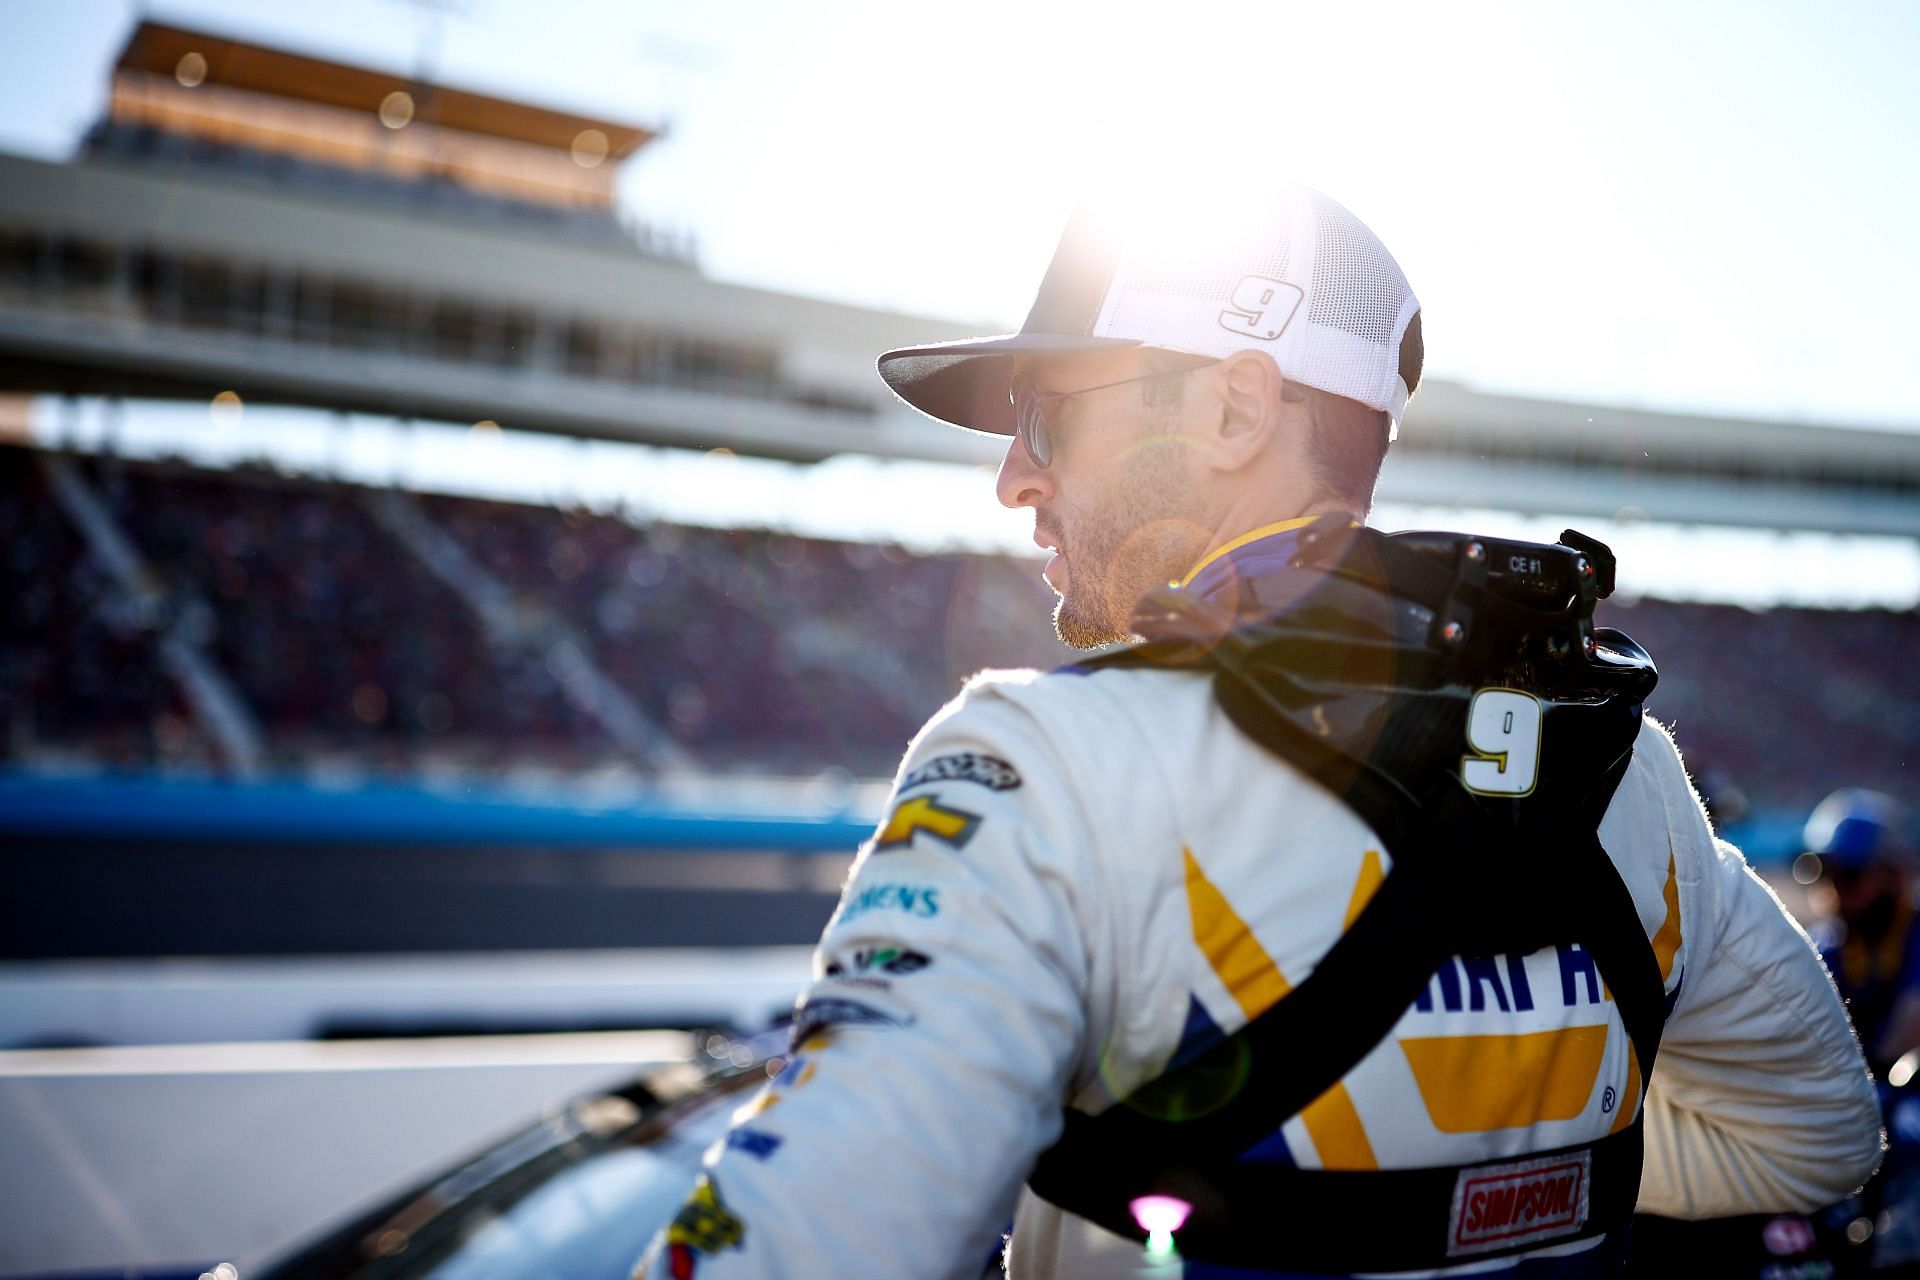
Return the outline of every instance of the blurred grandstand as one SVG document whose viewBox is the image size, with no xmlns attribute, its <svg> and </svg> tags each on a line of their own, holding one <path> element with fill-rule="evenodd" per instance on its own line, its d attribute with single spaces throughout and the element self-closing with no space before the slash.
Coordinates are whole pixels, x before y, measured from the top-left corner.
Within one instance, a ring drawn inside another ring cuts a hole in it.
<svg viewBox="0 0 1920 1280">
<path fill-rule="evenodd" d="M 634 524 L 618 516 L 475 499 L 409 495 L 250 470 L 211 473 L 178 464 L 59 458 L 0 450 L 4 590 L 16 604 L 0 697 L 6 763 L 28 770 L 96 765 L 171 773 L 247 770 L 286 775 L 489 775 L 506 771 L 811 775 L 830 768 L 861 779 L 888 775 L 913 730 L 977 667 L 1063 661 L 1031 564 L 1000 556 L 930 555 L 767 532 Z M 1648 644 L 1664 670 L 1653 713 L 1674 726 L 1691 756 L 1738 780 L 1753 805 L 1782 811 L 1809 807 L 1836 778 L 1900 792 L 1920 738 L 1920 692 L 1910 667 L 1920 648 L 1920 619 L 1911 611 L 1735 607 L 1645 599 L 1604 605 L 1605 618 Z M 131 580 L 118 583 L 57 498 L 51 474 L 90 489 L 142 559 Z M 166 639 L 184 634 L 231 691 L 249 728 L 231 745 L 168 664 Z M 583 667 L 610 687 L 582 689 Z"/>
<path fill-rule="evenodd" d="M 2 760 L 30 768 L 96 765 L 167 772 L 493 774 L 509 771 L 766 773 L 804 777 L 835 768 L 854 778 L 888 776 L 912 731 L 978 666 L 1060 660 L 1037 579 L 1023 564 L 983 556 L 912 556 L 894 548 L 658 524 L 639 528 L 620 517 L 471 499 L 416 496 L 246 471 L 208 472 L 180 465 L 58 458 L 0 449 L 0 534 L 7 548 L 5 591 L 18 603 L 0 700 L 8 730 Z M 141 558 L 124 582 L 114 580 L 57 494 L 86 491 Z M 166 640 L 181 635 L 234 698 L 242 727 L 224 732 L 170 668 Z"/>
</svg>

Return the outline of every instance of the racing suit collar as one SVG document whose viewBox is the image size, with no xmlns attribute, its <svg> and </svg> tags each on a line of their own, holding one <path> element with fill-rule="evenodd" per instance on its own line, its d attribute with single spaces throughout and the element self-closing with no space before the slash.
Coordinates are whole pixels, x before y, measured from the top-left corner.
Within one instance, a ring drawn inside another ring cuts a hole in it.
<svg viewBox="0 0 1920 1280">
<path fill-rule="evenodd" d="M 1230 602 L 1239 581 L 1278 573 L 1288 567 L 1298 547 L 1300 531 L 1321 517 L 1305 516 L 1261 526 L 1230 540 L 1206 555 L 1175 585 L 1211 602 L 1225 594 Z"/>
</svg>

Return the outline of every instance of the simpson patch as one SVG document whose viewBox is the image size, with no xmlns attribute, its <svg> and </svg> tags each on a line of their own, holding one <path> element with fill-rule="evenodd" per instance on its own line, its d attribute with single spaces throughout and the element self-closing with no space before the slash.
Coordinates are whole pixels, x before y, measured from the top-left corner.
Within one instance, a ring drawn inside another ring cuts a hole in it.
<svg viewBox="0 0 1920 1280">
<path fill-rule="evenodd" d="M 1524 1243 L 1542 1242 L 1578 1233 L 1589 1218 L 1592 1152 L 1582 1151 L 1566 1156 L 1529 1159 L 1463 1169 L 1457 1178 L 1452 1207 L 1452 1225 L 1447 1253 L 1452 1258 Z"/>
</svg>

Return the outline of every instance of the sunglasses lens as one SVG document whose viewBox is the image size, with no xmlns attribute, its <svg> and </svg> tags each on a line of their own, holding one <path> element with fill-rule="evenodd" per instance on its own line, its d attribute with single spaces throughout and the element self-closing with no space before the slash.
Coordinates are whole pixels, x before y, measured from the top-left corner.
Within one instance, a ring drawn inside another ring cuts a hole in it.
<svg viewBox="0 0 1920 1280">
<path fill-rule="evenodd" d="M 1036 465 L 1044 469 L 1050 465 L 1051 454 L 1043 407 L 1030 384 L 1023 377 L 1013 382 L 1012 393 L 1016 419 L 1016 435 Z"/>
<path fill-rule="evenodd" d="M 1046 430 L 1043 414 L 1036 409 L 1028 414 L 1022 436 L 1023 443 L 1036 465 L 1044 469 L 1050 466 L 1051 458 L 1050 440 Z"/>
</svg>

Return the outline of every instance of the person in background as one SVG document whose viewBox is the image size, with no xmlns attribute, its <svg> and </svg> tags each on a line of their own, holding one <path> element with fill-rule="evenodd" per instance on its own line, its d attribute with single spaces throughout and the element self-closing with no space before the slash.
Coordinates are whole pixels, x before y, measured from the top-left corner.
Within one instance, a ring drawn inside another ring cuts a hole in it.
<svg viewBox="0 0 1920 1280">
<path fill-rule="evenodd" d="M 1920 1047 L 1920 930 L 1916 930 L 1915 879 L 1910 855 L 1898 835 L 1899 808 L 1887 794 L 1860 788 L 1843 788 L 1826 797 L 1812 812 L 1803 832 L 1804 856 L 1798 874 L 1811 880 L 1815 875 L 1831 889 L 1830 910 L 1815 926 L 1814 934 L 1874 1069 L 1882 1075 L 1901 1055 Z M 1817 867 L 1806 867 L 1805 859 L 1817 859 Z"/>
</svg>

